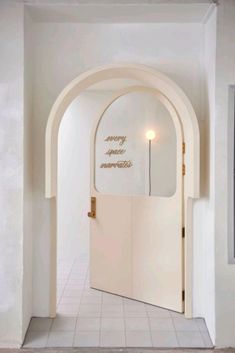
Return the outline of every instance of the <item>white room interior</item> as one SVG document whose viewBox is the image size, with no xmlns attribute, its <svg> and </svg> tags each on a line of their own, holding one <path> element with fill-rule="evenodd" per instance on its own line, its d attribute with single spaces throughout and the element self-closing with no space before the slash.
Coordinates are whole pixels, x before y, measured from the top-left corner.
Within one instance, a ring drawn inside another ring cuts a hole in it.
<svg viewBox="0 0 235 353">
<path fill-rule="evenodd" d="M 180 7 L 157 4 L 150 8 L 146 5 L 141 8 L 135 5 L 117 6 L 114 12 L 110 6 L 94 7 L 92 12 L 86 5 L 76 11 L 74 6 L 7 5 L 2 10 L 6 28 L 0 35 L 1 42 L 10 40 L 14 46 L 5 45 L 3 60 L 5 69 L 0 71 L 6 83 L 3 113 L 11 119 L 7 127 L 9 137 L 3 146 L 6 154 L 12 161 L 10 169 L 6 168 L 3 177 L 10 175 L 10 183 L 4 179 L 2 184 L 9 194 L 4 193 L 3 218 L 12 225 L 6 229 L 6 246 L 10 247 L 11 261 L 5 255 L 4 249 L 0 262 L 8 275 L 1 274 L 1 282 L 4 289 L 0 294 L 2 314 L 0 318 L 1 346 L 18 346 L 22 344 L 31 317 L 47 318 L 50 314 L 50 265 L 51 259 L 50 236 L 50 202 L 45 197 L 45 132 L 49 113 L 57 97 L 67 84 L 86 70 L 102 65 L 120 63 L 141 63 L 152 67 L 165 74 L 181 87 L 191 102 L 197 116 L 200 129 L 201 147 L 201 172 L 200 199 L 193 201 L 193 317 L 204 317 L 213 343 L 217 346 L 234 346 L 234 265 L 228 261 L 228 229 L 227 225 L 228 191 L 224 186 L 228 179 L 228 143 L 228 125 L 227 118 L 228 85 L 234 84 L 234 61 L 229 59 L 234 57 L 234 48 L 228 40 L 233 37 L 235 8 L 233 0 L 225 0 L 217 7 L 209 1 L 193 1 Z M 93 117 L 88 108 L 100 101 L 93 98 L 98 92 L 88 92 L 81 98 L 84 102 L 74 101 L 62 123 L 60 134 L 59 153 L 61 157 L 59 180 L 63 185 L 58 194 L 73 202 L 73 220 L 78 220 L 84 214 L 84 222 L 68 223 L 59 215 L 69 213 L 65 202 L 58 210 L 58 232 L 58 259 L 68 258 L 72 251 L 82 259 L 86 259 L 88 243 L 86 236 L 88 229 L 86 214 L 89 209 L 89 184 L 86 176 L 89 171 L 89 138 L 85 138 L 89 132 Z M 65 166 L 72 162 L 84 184 L 77 183 L 77 176 L 70 174 L 69 183 Z M 88 110 L 86 122 L 82 126 L 79 113 L 83 104 Z M 72 145 L 79 136 L 84 144 L 84 150 L 77 150 L 78 146 Z M 71 185 L 76 185 L 76 193 L 79 197 L 71 199 Z M 71 145 L 65 145 L 69 134 Z M 81 159 L 83 164 L 83 171 L 78 167 Z M 13 122 L 17 124 L 16 130 L 12 128 Z M 20 59 L 16 62 L 12 59 L 16 57 Z M 17 191 L 17 197 L 12 193 Z M 225 49 L 227 56 L 223 55 Z M 68 153 L 73 159 L 68 158 Z"/>
</svg>

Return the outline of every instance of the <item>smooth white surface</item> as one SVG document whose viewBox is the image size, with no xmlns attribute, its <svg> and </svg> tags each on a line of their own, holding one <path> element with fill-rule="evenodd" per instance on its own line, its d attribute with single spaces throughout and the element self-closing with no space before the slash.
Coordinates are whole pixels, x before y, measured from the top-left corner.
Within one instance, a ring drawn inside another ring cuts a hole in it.
<svg viewBox="0 0 235 353">
<path fill-rule="evenodd" d="M 150 128 L 154 128 L 158 136 L 151 144 L 151 195 L 160 196 L 172 196 L 176 189 L 176 139 L 175 128 L 170 115 L 168 111 L 161 101 L 155 95 L 148 92 L 132 92 L 119 98 L 108 107 L 98 125 L 95 142 L 95 186 L 98 192 L 106 194 L 131 195 L 149 195 L 149 143 L 144 133 Z M 131 168 L 100 168 L 104 164 L 114 163 L 120 161 L 131 161 Z M 125 142 L 105 141 L 108 136 L 122 136 L 126 137 Z M 108 155 L 105 153 L 116 150 L 123 150 L 124 154 L 114 155 Z"/>
<path fill-rule="evenodd" d="M 58 231 L 57 256 L 60 261 L 62 259 L 67 260 L 79 257 L 81 254 L 88 253 L 89 245 L 89 221 L 87 215 L 90 205 L 90 135 L 94 121 L 96 117 L 95 111 L 100 109 L 109 92 L 90 92 L 82 94 L 79 98 L 75 99 L 66 112 L 61 124 L 59 133 L 58 172 Z M 72 173 L 67 173 L 69 169 Z"/>
<path fill-rule="evenodd" d="M 22 308 L 23 316 L 23 322 L 22 337 L 24 337 L 32 315 L 32 300 L 33 302 L 32 294 L 33 270 L 32 266 L 33 242 L 33 217 L 32 206 L 33 180 L 32 176 L 33 172 L 32 163 L 33 158 L 32 141 L 32 117 L 33 113 L 32 96 L 32 61 L 30 60 L 32 53 L 31 49 L 32 45 L 31 29 L 32 23 L 30 18 L 26 12 L 25 16 L 24 33 L 25 38 L 24 55 L 25 64 L 24 75 L 24 150 L 24 231 L 23 254 L 23 310 Z"/>
<path fill-rule="evenodd" d="M 23 277 L 23 188 L 23 165 L 24 161 L 23 148 L 23 111 L 24 107 L 23 76 L 23 9 L 21 5 L 13 4 L 0 4 L 0 38 L 1 56 L 0 75 L 1 79 L 0 88 L 0 193 L 0 212 L 1 216 L 0 221 L 0 347 L 19 347 L 22 342 L 22 299 Z"/>
<path fill-rule="evenodd" d="M 215 163 L 214 168 L 216 189 L 215 187 L 215 311 L 216 333 L 216 345 L 221 346 L 235 346 L 235 337 L 234 333 L 235 321 L 235 264 L 229 264 L 228 257 L 228 190 L 227 186 L 228 176 L 228 157 L 230 152 L 228 142 L 228 128 L 229 126 L 228 121 L 231 117 L 228 112 L 228 96 L 229 92 L 228 85 L 235 83 L 235 63 L 234 59 L 235 53 L 235 48 L 233 43 L 232 46 L 229 39 L 233 37 L 235 29 L 235 4 L 233 0 L 225 0 L 220 2 L 218 9 L 217 43 L 216 62 L 216 71 L 217 75 L 216 80 L 215 103 L 216 114 L 215 127 Z M 224 325 L 225 319 L 227 324 Z"/>
<path fill-rule="evenodd" d="M 32 17 L 35 22 L 80 22 L 85 23 L 90 22 L 115 23 L 122 23 L 133 22 L 137 23 L 160 22 L 170 22 L 174 23 L 181 22 L 197 22 L 201 23 L 207 15 L 213 5 L 209 0 L 204 2 L 190 3 L 186 2 L 182 3 L 164 3 L 155 4 L 151 3 L 145 4 L 143 2 L 138 4 L 118 3 L 114 5 L 106 2 L 106 4 L 92 4 L 83 3 L 82 5 L 74 4 L 71 6 L 66 6 L 58 4 L 50 4 L 50 6 L 40 4 L 28 5 L 28 9 Z"/>
</svg>

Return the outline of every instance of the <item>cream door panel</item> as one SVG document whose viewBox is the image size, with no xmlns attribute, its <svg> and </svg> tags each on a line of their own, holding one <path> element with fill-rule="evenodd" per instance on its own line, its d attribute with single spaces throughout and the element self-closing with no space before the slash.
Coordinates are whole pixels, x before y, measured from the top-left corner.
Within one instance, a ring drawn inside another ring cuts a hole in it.
<svg viewBox="0 0 235 353">
<path fill-rule="evenodd" d="M 129 297 L 132 295 L 132 249 L 131 226 L 131 197 L 106 195 L 99 194 L 94 191 L 93 195 L 96 196 L 97 210 L 96 219 L 91 219 L 90 230 L 90 283 L 91 287 L 118 294 Z"/>
<path fill-rule="evenodd" d="M 132 216 L 133 244 L 133 252 L 132 256 L 133 260 L 133 290 L 132 295 L 135 299 L 166 308 L 181 312 L 183 310 L 182 303 L 182 230 L 180 200 L 175 196 L 171 198 L 149 197 L 137 197 L 133 198 Z"/>
</svg>

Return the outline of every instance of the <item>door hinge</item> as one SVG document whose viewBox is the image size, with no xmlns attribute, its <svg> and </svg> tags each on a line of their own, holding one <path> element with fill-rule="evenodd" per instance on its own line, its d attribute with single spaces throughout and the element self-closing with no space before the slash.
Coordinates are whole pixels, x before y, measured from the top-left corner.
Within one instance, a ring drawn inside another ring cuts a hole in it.
<svg viewBox="0 0 235 353">
<path fill-rule="evenodd" d="M 184 155 L 186 150 L 186 145 L 184 141 L 182 144 L 182 151 Z"/>
<path fill-rule="evenodd" d="M 183 290 L 182 293 L 182 301 L 185 301 L 185 290 Z"/>
<path fill-rule="evenodd" d="M 183 227 L 182 230 L 182 238 L 185 238 L 185 227 Z"/>
<path fill-rule="evenodd" d="M 186 168 L 184 163 L 182 166 L 182 175 L 184 176 L 186 173 Z"/>
</svg>

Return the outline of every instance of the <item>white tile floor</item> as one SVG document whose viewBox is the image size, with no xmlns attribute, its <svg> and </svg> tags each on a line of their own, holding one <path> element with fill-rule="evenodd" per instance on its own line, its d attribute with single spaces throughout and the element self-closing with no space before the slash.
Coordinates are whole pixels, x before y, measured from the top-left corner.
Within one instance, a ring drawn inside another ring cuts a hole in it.
<svg viewBox="0 0 235 353">
<path fill-rule="evenodd" d="M 58 265 L 58 298 L 57 315 L 56 319 L 44 318 L 32 318 L 25 340 L 24 347 L 34 348 L 39 347 L 162 347 L 211 348 L 212 344 L 205 323 L 203 319 L 185 319 L 183 315 L 164 309 L 89 288 L 88 267 L 88 256 L 83 256 L 72 262 L 60 261 Z"/>
</svg>

